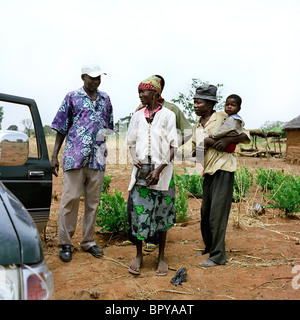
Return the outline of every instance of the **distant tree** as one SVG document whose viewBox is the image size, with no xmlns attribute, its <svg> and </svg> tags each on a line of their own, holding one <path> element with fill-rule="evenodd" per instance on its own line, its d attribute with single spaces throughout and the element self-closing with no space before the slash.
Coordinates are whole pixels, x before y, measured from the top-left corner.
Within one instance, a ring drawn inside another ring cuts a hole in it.
<svg viewBox="0 0 300 320">
<path fill-rule="evenodd" d="M 192 82 L 185 93 L 179 92 L 177 98 L 172 99 L 172 103 L 173 102 L 182 106 L 183 108 L 183 112 L 191 123 L 194 124 L 196 120 L 196 117 L 193 106 L 194 106 L 193 102 L 193 98 L 196 90 L 198 86 L 209 84 L 209 82 L 207 81 L 202 81 L 202 80 L 198 78 L 194 78 L 193 77 Z M 223 84 L 217 84 L 218 92 L 218 93 L 217 97 L 219 102 L 215 105 L 215 110 L 220 110 L 224 108 L 224 105 L 223 96 L 219 94 L 222 92 Z"/>
<path fill-rule="evenodd" d="M 282 131 L 283 126 L 288 122 L 276 121 L 267 121 L 259 128 L 267 131 L 275 131 L 279 132 Z"/>
<path fill-rule="evenodd" d="M 7 130 L 18 131 L 18 126 L 16 125 L 11 125 L 7 128 L 9 129 Z"/>
<path fill-rule="evenodd" d="M 277 121 L 267 121 L 259 128 L 265 131 L 279 132 L 281 133 L 283 138 L 287 137 L 286 136 L 286 131 L 284 131 L 282 130 L 285 124 L 287 124 L 287 122 Z"/>
<path fill-rule="evenodd" d="M 24 131 L 28 136 L 29 138 L 31 134 L 31 130 L 33 129 L 33 124 L 31 119 L 23 119 L 21 122 L 21 123 L 24 127 L 25 128 Z"/>
<path fill-rule="evenodd" d="M 130 113 L 129 115 L 119 119 L 119 120 L 115 125 L 115 130 L 117 135 L 119 135 L 120 131 L 122 132 L 122 131 L 126 132 L 128 127 L 133 114 L 134 113 Z"/>
</svg>

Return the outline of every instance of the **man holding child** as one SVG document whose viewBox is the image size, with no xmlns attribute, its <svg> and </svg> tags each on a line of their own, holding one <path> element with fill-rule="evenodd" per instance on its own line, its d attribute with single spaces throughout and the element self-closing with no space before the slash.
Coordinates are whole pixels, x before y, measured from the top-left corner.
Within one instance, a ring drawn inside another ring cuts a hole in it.
<svg viewBox="0 0 300 320">
<path fill-rule="evenodd" d="M 205 247 L 201 255 L 209 254 L 209 258 L 202 262 L 199 266 L 208 267 L 226 264 L 225 237 L 228 219 L 230 211 L 233 193 L 234 173 L 237 167 L 237 161 L 233 154 L 224 150 L 231 144 L 246 143 L 250 143 L 250 137 L 248 132 L 244 130 L 242 134 L 231 136 L 225 136 L 217 140 L 212 139 L 210 136 L 219 130 L 228 115 L 224 112 L 215 112 L 214 107 L 217 101 L 217 87 L 212 85 L 204 85 L 197 88 L 194 98 L 194 110 L 199 119 L 194 128 L 193 135 L 193 149 L 194 153 L 198 159 L 204 159 L 204 170 L 203 195 L 201 211 L 201 231 Z M 212 145 L 206 150 L 204 150 L 204 139 L 207 145 Z"/>
</svg>

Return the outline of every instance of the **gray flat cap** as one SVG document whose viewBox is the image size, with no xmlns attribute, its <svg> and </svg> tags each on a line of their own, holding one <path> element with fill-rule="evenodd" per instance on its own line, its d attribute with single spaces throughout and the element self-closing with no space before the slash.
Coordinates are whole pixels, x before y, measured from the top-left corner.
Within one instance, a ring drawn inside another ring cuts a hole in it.
<svg viewBox="0 0 300 320">
<path fill-rule="evenodd" d="M 218 102 L 216 95 L 217 93 L 217 87 L 213 85 L 202 85 L 197 88 L 195 94 L 194 99 L 200 99 L 209 100 L 213 101 Z"/>
</svg>

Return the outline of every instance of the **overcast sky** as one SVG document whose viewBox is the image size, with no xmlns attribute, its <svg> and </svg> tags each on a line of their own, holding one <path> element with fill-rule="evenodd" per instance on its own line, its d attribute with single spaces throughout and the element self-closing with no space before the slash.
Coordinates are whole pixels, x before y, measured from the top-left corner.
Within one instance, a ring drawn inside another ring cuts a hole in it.
<svg viewBox="0 0 300 320">
<path fill-rule="evenodd" d="M 50 125 L 65 95 L 83 85 L 80 77 L 81 65 L 90 61 L 97 61 L 108 74 L 102 77 L 101 89 L 109 94 L 114 108 L 114 117 L 116 121 L 132 112 L 139 103 L 137 89 L 139 82 L 153 74 L 160 74 L 167 80 L 163 96 L 168 101 L 176 97 L 179 91 L 186 92 L 193 77 L 213 84 L 222 83 L 224 87 L 222 93 L 224 98 L 233 92 L 241 96 L 243 100 L 241 115 L 248 129 L 258 128 L 267 121 L 289 121 L 300 114 L 299 87 L 300 81 L 300 0 L 216 0 L 212 1 L 194 0 L 60 0 L 44 1 L 26 0 L 0 0 L 0 92 L 36 99 L 43 123 Z"/>
</svg>

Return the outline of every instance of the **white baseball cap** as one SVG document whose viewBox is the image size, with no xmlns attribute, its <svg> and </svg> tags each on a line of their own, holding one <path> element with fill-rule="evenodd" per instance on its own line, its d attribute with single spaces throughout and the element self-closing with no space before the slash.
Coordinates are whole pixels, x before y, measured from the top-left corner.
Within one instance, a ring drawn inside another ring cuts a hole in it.
<svg viewBox="0 0 300 320">
<path fill-rule="evenodd" d="M 83 65 L 81 69 L 81 73 L 82 75 L 85 74 L 89 75 L 91 77 L 97 77 L 103 74 L 107 75 L 106 74 L 106 72 L 103 72 L 100 67 L 99 65 L 95 64 L 86 64 L 88 65 Z"/>
</svg>

